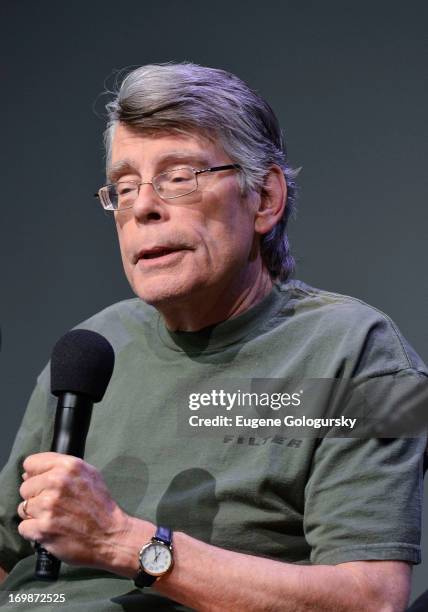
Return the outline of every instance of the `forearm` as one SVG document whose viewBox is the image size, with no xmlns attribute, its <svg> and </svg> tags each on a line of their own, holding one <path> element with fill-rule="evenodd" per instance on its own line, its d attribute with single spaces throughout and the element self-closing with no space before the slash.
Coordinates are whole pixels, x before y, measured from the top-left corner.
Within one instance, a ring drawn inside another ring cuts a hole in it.
<svg viewBox="0 0 428 612">
<path fill-rule="evenodd" d="M 355 574 L 346 570 L 343 566 L 299 566 L 221 549 L 204 543 L 177 531 L 174 535 L 174 566 L 172 572 L 158 580 L 153 587 L 166 596 L 197 610 L 206 611 L 216 611 L 250 609 L 256 612 L 279 611 L 284 612 L 325 611 L 348 612 L 365 610 L 378 612 L 394 609 L 385 606 L 381 595 L 375 587 L 371 588 Z M 138 568 L 138 549 L 154 535 L 154 525 L 137 519 L 132 521 L 132 527 L 113 560 L 110 570 L 130 578 L 134 577 Z"/>
<path fill-rule="evenodd" d="M 343 611 L 361 610 L 361 601 L 367 601 L 366 593 L 361 592 L 355 580 L 338 567 L 330 566 L 299 566 L 229 551 L 208 545 L 179 532 L 175 538 L 177 553 L 177 572 L 159 581 L 155 588 L 170 598 L 180 601 L 193 608 L 206 611 L 242 610 L 246 609 L 263 612 Z M 376 605 L 372 608 L 378 612 L 380 608 Z"/>
</svg>

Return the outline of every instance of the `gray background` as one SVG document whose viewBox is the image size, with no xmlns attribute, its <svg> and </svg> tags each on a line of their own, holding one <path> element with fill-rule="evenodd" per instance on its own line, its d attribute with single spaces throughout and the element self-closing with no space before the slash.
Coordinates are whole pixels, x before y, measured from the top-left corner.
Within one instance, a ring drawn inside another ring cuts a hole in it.
<svg viewBox="0 0 428 612">
<path fill-rule="evenodd" d="M 423 2 L 272 2 L 202 2 L 164 0 L 158 3 L 96 1 L 2 1 L 0 11 L 0 57 L 2 73 L 1 120 L 1 248 L 2 275 L 1 324 L 3 340 L 0 364 L 3 404 L 0 463 L 5 461 L 37 374 L 49 357 L 52 345 L 65 331 L 103 307 L 132 295 L 122 272 L 112 219 L 103 213 L 91 195 L 104 182 L 102 141 L 104 97 L 99 93 L 114 84 L 114 70 L 151 62 L 188 60 L 234 71 L 269 100 L 285 129 L 291 163 L 302 166 L 299 214 L 290 231 L 298 264 L 296 277 L 319 287 L 359 297 L 389 314 L 422 357 L 428 362 L 426 253 L 428 176 L 427 169 L 427 5 Z M 413 597 L 426 588 L 426 563 L 414 570 Z M 427 555 L 428 539 L 425 527 L 424 550 Z"/>
</svg>

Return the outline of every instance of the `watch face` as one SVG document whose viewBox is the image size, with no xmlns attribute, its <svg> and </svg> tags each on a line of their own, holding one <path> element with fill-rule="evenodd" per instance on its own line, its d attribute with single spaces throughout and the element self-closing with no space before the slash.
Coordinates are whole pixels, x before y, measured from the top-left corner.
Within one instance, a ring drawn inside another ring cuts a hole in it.
<svg viewBox="0 0 428 612">
<path fill-rule="evenodd" d="M 162 575 L 168 571 L 172 564 L 172 554 L 168 546 L 160 542 L 154 542 L 146 545 L 141 551 L 140 558 L 141 565 L 144 571 L 152 575 L 158 576 Z"/>
</svg>

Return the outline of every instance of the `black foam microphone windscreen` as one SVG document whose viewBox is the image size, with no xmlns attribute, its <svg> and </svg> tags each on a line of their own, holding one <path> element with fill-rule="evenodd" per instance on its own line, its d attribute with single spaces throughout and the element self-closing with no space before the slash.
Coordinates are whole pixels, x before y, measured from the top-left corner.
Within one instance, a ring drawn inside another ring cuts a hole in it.
<svg viewBox="0 0 428 612">
<path fill-rule="evenodd" d="M 82 329 L 75 329 L 64 335 L 55 345 L 51 357 L 51 391 L 58 399 L 51 451 L 83 458 L 86 439 L 91 417 L 93 403 L 101 401 L 104 395 L 113 372 L 115 358 L 113 349 L 109 342 L 99 333 Z M 37 557 L 35 577 L 44 580 L 55 580 L 58 576 L 61 562 L 36 542 Z"/>
<path fill-rule="evenodd" d="M 68 392 L 82 394 L 88 396 L 95 402 L 101 401 L 109 383 L 114 368 L 114 351 L 107 339 L 99 333 L 83 329 L 75 329 L 64 335 L 54 346 L 51 357 L 51 393 L 57 397 L 62 393 Z"/>
</svg>

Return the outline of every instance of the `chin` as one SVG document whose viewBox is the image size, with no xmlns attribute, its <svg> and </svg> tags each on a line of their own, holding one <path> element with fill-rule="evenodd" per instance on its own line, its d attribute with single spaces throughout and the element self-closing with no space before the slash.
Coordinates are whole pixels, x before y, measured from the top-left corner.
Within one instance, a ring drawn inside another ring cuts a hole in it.
<svg viewBox="0 0 428 612">
<path fill-rule="evenodd" d="M 176 274 L 157 274 L 156 277 L 144 279 L 139 278 L 134 280 L 131 285 L 136 295 L 145 302 L 154 307 L 160 307 L 186 300 L 201 284 L 189 279 L 181 278 Z"/>
</svg>

